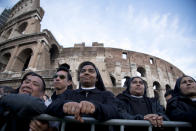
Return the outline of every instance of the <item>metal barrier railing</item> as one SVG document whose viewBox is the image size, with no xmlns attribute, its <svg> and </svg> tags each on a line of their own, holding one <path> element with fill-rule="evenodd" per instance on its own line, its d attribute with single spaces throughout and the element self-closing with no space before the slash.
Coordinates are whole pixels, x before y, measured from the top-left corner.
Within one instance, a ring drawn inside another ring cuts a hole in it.
<svg viewBox="0 0 196 131">
<path fill-rule="evenodd" d="M 112 119 L 107 121 L 101 122 L 91 117 L 82 117 L 82 118 L 84 121 L 84 123 L 87 123 L 91 125 L 91 131 L 95 131 L 95 125 L 99 124 L 104 125 L 111 125 L 120 126 L 120 131 L 124 131 L 124 127 L 127 126 L 139 126 L 148 127 L 148 131 L 152 131 L 152 126 L 150 122 L 146 120 L 134 120 L 116 119 Z M 66 116 L 63 118 L 59 118 L 51 116 L 47 114 L 42 114 L 34 118 L 36 118 L 36 119 L 52 121 L 61 121 L 62 123 L 61 127 L 61 131 L 64 131 L 66 124 L 66 122 L 72 122 L 79 123 L 79 121 L 75 120 L 73 116 Z M 182 127 L 192 127 L 191 123 L 187 122 L 171 121 L 163 121 L 163 127 L 174 127 L 175 129 L 175 131 L 179 131 L 179 128 Z"/>
</svg>

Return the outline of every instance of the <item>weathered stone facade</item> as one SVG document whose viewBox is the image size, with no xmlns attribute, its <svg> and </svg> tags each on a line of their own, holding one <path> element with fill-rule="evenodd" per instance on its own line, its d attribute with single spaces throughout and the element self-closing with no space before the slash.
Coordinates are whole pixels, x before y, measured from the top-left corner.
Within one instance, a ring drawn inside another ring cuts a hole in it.
<svg viewBox="0 0 196 131">
<path fill-rule="evenodd" d="M 64 64 L 69 65 L 76 89 L 78 84 L 77 77 L 77 69 L 81 62 L 86 61 L 91 61 L 97 65 L 104 80 L 105 86 L 115 94 L 120 93 L 123 89 L 122 84 L 124 76 L 134 76 L 139 75 L 148 83 L 147 95 L 150 97 L 155 97 L 154 93 L 157 92 L 162 105 L 165 105 L 164 95 L 166 88 L 173 88 L 176 80 L 179 76 L 183 75 L 183 72 L 173 65 L 157 57 L 137 52 L 113 48 L 104 47 L 102 43 L 93 42 L 91 47 L 86 47 L 85 43 L 77 44 L 70 48 L 64 48 L 58 44 L 51 32 L 47 30 L 40 31 L 41 27 L 40 23 L 43 17 L 44 13 L 43 9 L 40 6 L 40 0 L 21 0 L 11 9 L 11 13 L 9 18 L 5 25 L 0 30 L 0 85 L 8 85 L 16 88 L 20 85 L 20 80 L 23 74 L 31 70 L 36 72 L 43 76 L 46 81 L 48 92 L 49 94 L 53 87 L 52 82 L 52 77 L 55 72 L 55 69 L 60 65 Z"/>
</svg>

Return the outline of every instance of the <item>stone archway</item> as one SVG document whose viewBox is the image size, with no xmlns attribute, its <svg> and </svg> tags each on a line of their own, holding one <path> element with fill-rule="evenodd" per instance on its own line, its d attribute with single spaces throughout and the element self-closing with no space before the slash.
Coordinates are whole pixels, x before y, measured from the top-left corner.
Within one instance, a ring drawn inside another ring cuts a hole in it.
<svg viewBox="0 0 196 131">
<path fill-rule="evenodd" d="M 28 48 L 23 50 L 22 50 L 16 58 L 16 60 L 13 66 L 12 70 L 16 72 L 23 71 L 25 71 L 28 67 L 31 57 L 33 52 L 32 49 Z"/>
</svg>

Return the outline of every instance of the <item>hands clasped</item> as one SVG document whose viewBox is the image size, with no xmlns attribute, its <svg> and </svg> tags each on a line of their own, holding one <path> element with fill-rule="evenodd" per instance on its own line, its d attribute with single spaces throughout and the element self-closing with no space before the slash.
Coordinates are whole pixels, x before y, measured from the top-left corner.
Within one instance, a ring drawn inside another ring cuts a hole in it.
<svg viewBox="0 0 196 131">
<path fill-rule="evenodd" d="M 75 119 L 81 122 L 83 122 L 83 120 L 81 116 L 79 115 L 82 114 L 93 114 L 95 111 L 95 105 L 93 103 L 86 101 L 81 101 L 80 103 L 76 102 L 70 102 L 66 103 L 63 105 L 63 109 L 64 113 L 72 115 L 74 115 Z"/>
<path fill-rule="evenodd" d="M 155 127 L 161 127 L 163 123 L 163 117 L 156 114 L 149 114 L 144 116 L 144 120 L 149 120 L 151 124 Z"/>
</svg>

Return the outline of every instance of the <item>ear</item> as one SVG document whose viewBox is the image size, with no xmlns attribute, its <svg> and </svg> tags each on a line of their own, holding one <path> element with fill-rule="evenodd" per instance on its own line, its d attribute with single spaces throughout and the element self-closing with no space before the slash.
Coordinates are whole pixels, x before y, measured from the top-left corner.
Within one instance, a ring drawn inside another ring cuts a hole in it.
<svg viewBox="0 0 196 131">
<path fill-rule="evenodd" d="M 68 80 L 67 82 L 67 86 L 71 85 L 72 83 L 72 81 Z"/>
</svg>

